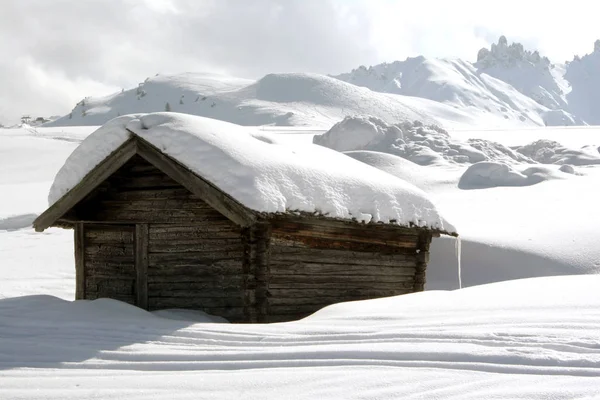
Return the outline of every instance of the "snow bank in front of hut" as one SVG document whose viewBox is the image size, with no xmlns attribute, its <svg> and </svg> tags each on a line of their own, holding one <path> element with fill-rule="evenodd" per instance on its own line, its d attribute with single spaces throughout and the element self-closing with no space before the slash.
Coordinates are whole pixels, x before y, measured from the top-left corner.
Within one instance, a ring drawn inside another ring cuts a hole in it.
<svg viewBox="0 0 600 400">
<path fill-rule="evenodd" d="M 0 397 L 14 399 L 83 399 L 87 398 L 134 399 L 233 399 L 244 393 L 245 399 L 369 399 L 392 400 L 406 398 L 435 399 L 595 399 L 600 391 L 600 355 L 598 351 L 600 298 L 598 291 L 600 275 L 539 278 L 499 283 L 455 291 L 432 291 L 371 300 L 342 303 L 327 307 L 301 321 L 277 324 L 213 324 L 163 318 L 130 305 L 110 299 L 69 302 L 50 296 L 34 296 L 0 299 L 0 319 L 2 326 L 0 345 Z"/>
<path fill-rule="evenodd" d="M 292 148 L 263 140 L 254 129 L 196 116 L 173 113 L 154 113 L 119 117 L 109 122 L 88 137 L 71 155 L 58 173 L 50 191 L 49 200 L 50 206 L 82 180 L 90 171 L 133 134 L 147 141 L 212 183 L 250 209 L 261 212 L 275 212 L 298 211 L 317 213 L 343 219 L 355 219 L 366 222 L 396 222 L 401 225 L 413 224 L 455 233 L 455 228 L 441 217 L 436 208 L 424 192 L 411 184 L 335 151 L 318 146 Z"/>
</svg>

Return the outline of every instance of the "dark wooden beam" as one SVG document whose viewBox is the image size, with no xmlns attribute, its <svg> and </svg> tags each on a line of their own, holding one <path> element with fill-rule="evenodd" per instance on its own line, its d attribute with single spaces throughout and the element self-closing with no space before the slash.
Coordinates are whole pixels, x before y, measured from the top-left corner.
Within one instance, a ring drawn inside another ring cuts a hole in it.
<svg viewBox="0 0 600 400">
<path fill-rule="evenodd" d="M 86 293 L 85 289 L 86 285 L 85 266 L 85 225 L 82 223 L 76 223 L 74 231 L 74 245 L 75 265 L 76 279 L 75 300 L 80 300 L 85 299 Z"/>
<path fill-rule="evenodd" d="M 148 224 L 137 224 L 135 232 L 135 258 L 136 280 L 136 305 L 143 309 L 148 309 Z"/>
<path fill-rule="evenodd" d="M 430 244 L 432 239 L 432 235 L 427 232 L 421 232 L 417 246 L 417 259 L 414 283 L 414 291 L 423 291 L 425 286 L 426 280 L 426 270 L 427 264 L 429 260 L 429 252 Z"/>
<path fill-rule="evenodd" d="M 155 147 L 146 141 L 138 137 L 137 151 L 139 155 L 183 186 L 191 192 L 196 195 L 233 222 L 243 227 L 251 226 L 256 221 L 257 217 L 255 213 L 209 182 L 198 176 L 183 165 L 163 153 Z"/>
<path fill-rule="evenodd" d="M 270 238 L 271 232 L 268 223 L 256 223 L 251 230 L 251 239 L 253 248 L 252 255 L 252 262 L 254 266 L 255 279 L 256 283 L 255 296 L 255 305 L 257 316 L 257 322 L 268 322 L 269 310 L 269 299 L 270 263 Z"/>
<path fill-rule="evenodd" d="M 46 229 L 54 224 L 94 189 L 109 177 L 128 161 L 132 157 L 136 154 L 136 139 L 130 139 L 114 151 L 91 171 L 73 188 L 37 218 L 33 223 L 35 230 L 39 232 Z"/>
</svg>

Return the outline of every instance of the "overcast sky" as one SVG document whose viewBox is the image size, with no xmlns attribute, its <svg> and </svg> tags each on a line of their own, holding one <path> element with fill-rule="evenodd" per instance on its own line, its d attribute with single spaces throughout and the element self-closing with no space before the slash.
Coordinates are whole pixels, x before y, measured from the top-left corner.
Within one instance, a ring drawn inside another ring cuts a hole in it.
<svg viewBox="0 0 600 400">
<path fill-rule="evenodd" d="M 154 0 L 0 0 L 0 123 L 14 121 L 24 114 L 38 115 L 67 114 L 81 98 L 90 95 L 102 95 L 133 86 L 156 73 L 174 73 L 188 71 L 220 72 L 247 78 L 258 78 L 267 73 L 293 71 L 325 73 L 341 73 L 359 66 L 404 59 L 409 56 L 445 57 L 454 56 L 473 61 L 479 49 L 495 41 L 503 33 L 509 40 L 522 42 L 526 48 L 536 49 L 557 63 L 592 51 L 594 41 L 600 37 L 600 26 L 596 1 L 578 0 L 549 2 L 540 0 L 508 0 L 491 2 L 482 0 Z"/>
</svg>

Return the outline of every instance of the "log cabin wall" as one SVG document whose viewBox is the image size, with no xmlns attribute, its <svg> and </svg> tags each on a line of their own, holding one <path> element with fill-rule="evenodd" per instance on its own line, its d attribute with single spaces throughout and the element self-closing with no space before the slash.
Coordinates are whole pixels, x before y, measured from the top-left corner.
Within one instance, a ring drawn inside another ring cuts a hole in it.
<svg viewBox="0 0 600 400">
<path fill-rule="evenodd" d="M 249 253 L 240 228 L 200 199 L 139 156 L 135 156 L 75 208 L 76 219 L 83 222 L 76 224 L 76 261 L 77 257 L 78 225 L 84 233 L 79 242 L 82 268 L 78 268 L 78 298 L 112 297 L 149 309 L 179 308 L 198 309 L 236 321 L 246 320 L 253 304 L 247 303 L 255 296 L 246 296 L 245 285 L 254 279 L 244 275 L 245 254 Z"/>
<path fill-rule="evenodd" d="M 131 225 L 113 225 L 77 224 L 74 235 L 80 235 L 81 239 L 76 241 L 76 245 L 80 246 L 79 257 L 83 257 L 84 268 L 78 268 L 77 272 L 76 299 L 87 299 L 91 300 L 103 297 L 108 297 L 136 305 L 136 274 L 134 252 L 134 241 L 135 227 Z"/>
<path fill-rule="evenodd" d="M 233 322 L 274 322 L 300 319 L 332 303 L 397 295 L 422 290 L 425 282 L 425 271 L 431 234 L 424 230 L 403 228 L 380 224 L 361 224 L 331 220 L 318 217 L 280 216 L 264 219 L 247 228 L 241 228 L 139 156 L 135 156 L 74 208 L 69 215 L 75 222 L 75 249 L 77 274 L 76 299 L 115 298 L 146 309 L 182 308 L 196 309 L 224 317 Z"/>
<path fill-rule="evenodd" d="M 426 253 L 429 243 L 424 243 L 429 239 L 417 230 L 400 230 L 380 225 L 366 225 L 314 219 L 301 221 L 274 220 L 270 239 L 268 277 L 268 322 L 292 320 L 302 318 L 328 305 L 339 302 L 398 295 L 423 290 L 424 277 L 418 274 L 424 271 L 424 264 L 420 262 Z"/>
</svg>

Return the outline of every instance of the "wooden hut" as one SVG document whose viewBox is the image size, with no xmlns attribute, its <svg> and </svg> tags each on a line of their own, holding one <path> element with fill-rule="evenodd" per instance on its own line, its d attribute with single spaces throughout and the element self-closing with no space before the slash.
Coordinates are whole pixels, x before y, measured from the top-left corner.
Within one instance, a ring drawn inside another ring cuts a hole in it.
<svg viewBox="0 0 600 400">
<path fill-rule="evenodd" d="M 74 228 L 76 279 L 76 299 L 114 298 L 150 310 L 173 308 L 197 309 L 236 322 L 273 322 L 299 319 L 333 303 L 409 293 L 423 290 L 431 238 L 447 231 L 430 227 L 400 226 L 394 220 L 387 223 L 365 223 L 350 219 L 331 218 L 315 212 L 268 212 L 253 210 L 143 137 L 128 130 L 129 138 L 114 149 L 36 219 L 34 226 L 38 232 L 52 226 Z"/>
</svg>

